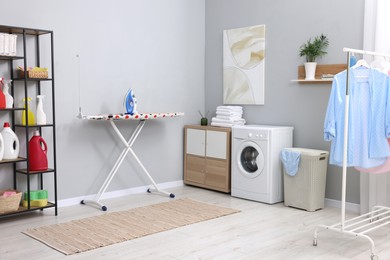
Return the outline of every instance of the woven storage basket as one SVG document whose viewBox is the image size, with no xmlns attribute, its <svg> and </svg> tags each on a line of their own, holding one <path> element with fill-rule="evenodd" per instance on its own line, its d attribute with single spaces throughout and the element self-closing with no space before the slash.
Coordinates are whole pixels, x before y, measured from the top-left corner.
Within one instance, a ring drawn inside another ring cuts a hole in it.
<svg viewBox="0 0 390 260">
<path fill-rule="evenodd" d="M 0 191 L 0 214 L 12 212 L 17 211 L 21 202 L 22 192 L 16 191 L 17 193 L 13 195 L 7 197 L 3 197 L 2 194 L 7 191 Z M 12 190 L 7 190 L 10 191 L 14 191 Z"/>
<path fill-rule="evenodd" d="M 297 174 L 294 176 L 289 176 L 286 172 L 283 166 L 284 178 L 284 205 L 307 210 L 311 212 L 319 209 L 324 208 L 325 195 L 327 168 L 329 152 L 327 151 L 299 148 L 285 148 L 288 150 L 299 152 L 301 153 L 300 161 Z"/>
<path fill-rule="evenodd" d="M 38 78 L 44 79 L 48 78 L 48 71 L 28 71 L 27 76 L 29 78 L 36 78 L 40 79 Z M 20 71 L 20 78 L 24 78 L 24 71 Z"/>
</svg>

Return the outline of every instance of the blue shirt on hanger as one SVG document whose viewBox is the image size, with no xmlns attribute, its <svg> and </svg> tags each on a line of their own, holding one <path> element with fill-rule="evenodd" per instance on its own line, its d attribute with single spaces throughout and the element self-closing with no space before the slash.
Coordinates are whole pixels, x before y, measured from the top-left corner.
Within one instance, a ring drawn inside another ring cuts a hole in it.
<svg viewBox="0 0 390 260">
<path fill-rule="evenodd" d="M 354 166 L 366 168 L 373 167 L 383 164 L 390 153 L 389 146 L 386 138 L 390 136 L 390 94 L 389 85 L 390 81 L 388 76 L 376 70 L 363 67 L 350 69 L 349 96 L 349 120 L 347 166 Z M 324 125 L 324 141 L 332 141 L 329 163 L 331 164 L 342 166 L 343 160 L 344 123 L 346 92 L 346 70 L 335 75 L 329 100 Z"/>
</svg>

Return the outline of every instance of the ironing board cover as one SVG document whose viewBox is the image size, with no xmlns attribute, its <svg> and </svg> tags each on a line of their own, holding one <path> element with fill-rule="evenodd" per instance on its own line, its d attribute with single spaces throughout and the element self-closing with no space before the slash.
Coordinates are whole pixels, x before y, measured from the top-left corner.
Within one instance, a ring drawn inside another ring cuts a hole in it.
<svg viewBox="0 0 390 260">
<path fill-rule="evenodd" d="M 184 113 L 180 112 L 168 112 L 166 113 L 139 113 L 132 115 L 123 113 L 111 114 L 110 113 L 106 114 L 102 114 L 94 116 L 85 116 L 85 119 L 92 120 L 145 120 L 163 118 L 168 118 L 179 117 L 184 116 Z"/>
</svg>

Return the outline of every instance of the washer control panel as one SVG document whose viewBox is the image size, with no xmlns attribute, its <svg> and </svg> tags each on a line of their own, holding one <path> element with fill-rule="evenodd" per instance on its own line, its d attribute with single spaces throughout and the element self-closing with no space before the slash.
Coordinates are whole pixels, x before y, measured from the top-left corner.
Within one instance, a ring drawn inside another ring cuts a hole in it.
<svg viewBox="0 0 390 260">
<path fill-rule="evenodd" d="M 250 139 L 267 139 L 268 137 L 268 132 L 263 130 L 250 130 L 247 137 Z"/>
</svg>

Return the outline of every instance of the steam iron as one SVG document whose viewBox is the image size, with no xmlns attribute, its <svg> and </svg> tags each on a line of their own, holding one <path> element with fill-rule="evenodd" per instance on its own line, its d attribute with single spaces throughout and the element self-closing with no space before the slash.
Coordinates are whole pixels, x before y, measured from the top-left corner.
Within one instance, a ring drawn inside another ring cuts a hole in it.
<svg viewBox="0 0 390 260">
<path fill-rule="evenodd" d="M 124 102 L 125 104 L 126 110 L 126 114 L 128 114 L 133 115 L 137 113 L 136 109 L 137 103 L 135 96 L 132 89 L 130 88 L 127 93 L 126 93 Z"/>
</svg>

